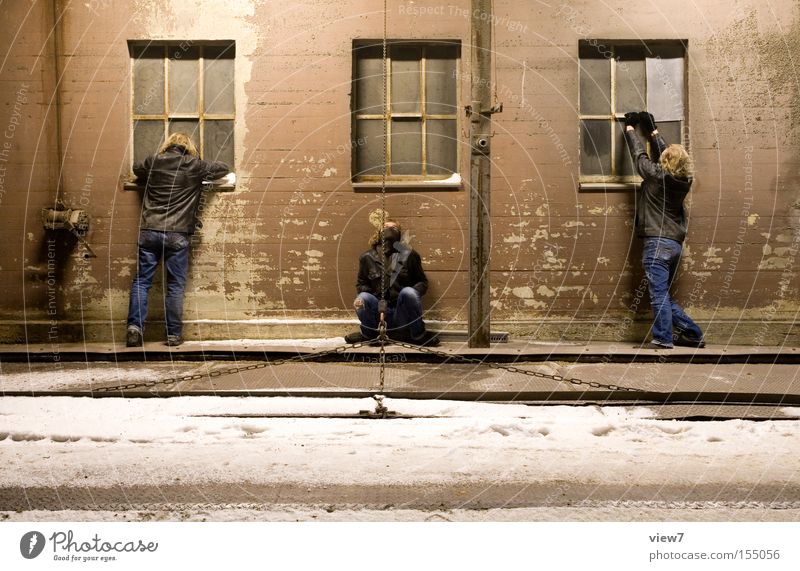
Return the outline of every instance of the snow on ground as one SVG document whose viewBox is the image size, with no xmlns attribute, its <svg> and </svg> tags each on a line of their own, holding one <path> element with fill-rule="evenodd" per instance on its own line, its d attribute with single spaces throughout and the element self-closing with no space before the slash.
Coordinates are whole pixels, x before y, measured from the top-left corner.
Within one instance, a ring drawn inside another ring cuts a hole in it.
<svg viewBox="0 0 800 571">
<path fill-rule="evenodd" d="M 762 508 L 675 508 L 637 507 L 608 505 L 601 507 L 554 507 L 470 509 L 421 510 L 415 509 L 361 509 L 339 508 L 304 505 L 262 505 L 222 507 L 218 509 L 196 508 L 173 510 L 154 509 L 117 511 L 105 510 L 29 510 L 22 512 L 0 512 L 0 521 L 19 522 L 80 522 L 181 521 L 250 522 L 258 521 L 277 522 L 311 521 L 334 522 L 507 522 L 552 521 L 571 522 L 636 521 L 645 522 L 660 521 L 755 522 L 774 521 L 779 522 L 800 521 L 800 509 L 770 510 Z"/>
<path fill-rule="evenodd" d="M 383 484 L 481 482 L 575 481 L 649 485 L 741 482 L 746 485 L 796 484 L 800 478 L 800 420 L 755 422 L 742 420 L 700 422 L 655 420 L 647 408 L 581 407 L 535 407 L 440 401 L 386 400 L 388 408 L 402 414 L 439 417 L 389 420 L 348 419 L 246 418 L 242 415 L 307 413 L 352 414 L 375 408 L 373 400 L 276 398 L 182 397 L 163 399 L 102 399 L 55 397 L 7 397 L 0 400 L 0 486 L 112 486 L 116 485 L 219 482 L 338 484 Z M 798 409 L 785 409 L 789 414 L 800 416 Z"/>
</svg>

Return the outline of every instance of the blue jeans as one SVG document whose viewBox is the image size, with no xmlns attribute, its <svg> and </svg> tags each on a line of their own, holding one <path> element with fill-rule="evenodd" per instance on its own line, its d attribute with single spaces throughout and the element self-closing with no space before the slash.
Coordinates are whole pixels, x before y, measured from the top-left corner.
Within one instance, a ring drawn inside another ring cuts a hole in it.
<svg viewBox="0 0 800 571">
<path fill-rule="evenodd" d="M 704 334 L 697 325 L 683 310 L 669 294 L 669 289 L 676 275 L 682 251 L 681 243 L 671 239 L 656 237 L 648 237 L 644 239 L 643 260 L 644 271 L 648 281 L 650 298 L 654 319 L 652 330 L 653 341 L 669 346 L 673 346 L 673 327 L 676 335 L 682 334 L 693 340 L 701 340 Z"/>
<path fill-rule="evenodd" d="M 386 318 L 387 326 L 387 333 L 391 336 L 393 331 L 396 335 L 406 329 L 412 338 L 420 338 L 425 331 L 425 325 L 422 318 L 422 303 L 420 294 L 413 287 L 406 287 L 400 290 L 396 305 L 388 305 Z M 375 339 L 378 334 L 379 315 L 378 308 L 379 300 L 375 295 L 368 293 L 359 293 L 358 298 L 364 303 L 356 312 L 361 325 L 361 332 L 365 339 Z"/>
<path fill-rule="evenodd" d="M 165 232 L 143 229 L 139 232 L 137 274 L 131 286 L 129 309 L 127 322 L 128 326 L 134 326 L 142 330 L 148 311 L 148 294 L 154 278 L 159 261 L 164 257 L 165 283 L 165 315 L 167 335 L 182 335 L 183 296 L 187 280 L 189 255 L 189 239 L 187 234 L 176 232 Z"/>
</svg>

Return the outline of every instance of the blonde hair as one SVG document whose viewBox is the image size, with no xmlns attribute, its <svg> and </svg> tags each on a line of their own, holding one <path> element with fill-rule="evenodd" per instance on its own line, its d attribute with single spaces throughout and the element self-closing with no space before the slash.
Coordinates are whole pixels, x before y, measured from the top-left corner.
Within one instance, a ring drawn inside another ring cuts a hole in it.
<svg viewBox="0 0 800 571">
<path fill-rule="evenodd" d="M 199 154 L 196 147 L 189 136 L 187 134 L 180 132 L 172 133 L 163 144 L 159 150 L 159 153 L 163 153 L 169 148 L 173 146 L 180 146 L 184 148 L 189 155 L 198 156 Z"/>
<path fill-rule="evenodd" d="M 660 157 L 660 164 L 665 171 L 675 177 L 687 179 L 693 176 L 694 166 L 691 158 L 683 146 L 676 144 L 671 144 L 663 151 Z"/>
</svg>

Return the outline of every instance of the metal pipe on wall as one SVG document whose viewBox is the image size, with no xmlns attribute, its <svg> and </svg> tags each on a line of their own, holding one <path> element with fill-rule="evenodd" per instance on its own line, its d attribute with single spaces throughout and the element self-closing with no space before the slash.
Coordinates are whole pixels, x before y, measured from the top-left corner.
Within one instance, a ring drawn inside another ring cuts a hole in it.
<svg viewBox="0 0 800 571">
<path fill-rule="evenodd" d="M 490 178 L 491 102 L 491 53 L 492 15 L 491 0 L 471 0 L 471 65 L 472 69 L 471 104 L 469 108 L 471 152 L 470 165 L 470 287 L 468 331 L 469 337 L 469 347 L 480 348 L 489 347 L 490 335 L 490 257 L 491 235 L 490 208 Z"/>
</svg>

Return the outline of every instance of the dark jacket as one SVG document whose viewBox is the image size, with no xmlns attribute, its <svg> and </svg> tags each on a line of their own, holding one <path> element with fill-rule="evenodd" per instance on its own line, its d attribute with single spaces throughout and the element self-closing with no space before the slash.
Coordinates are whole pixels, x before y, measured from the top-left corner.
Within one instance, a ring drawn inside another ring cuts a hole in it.
<svg viewBox="0 0 800 571">
<path fill-rule="evenodd" d="M 172 146 L 162 153 L 147 157 L 144 161 L 133 166 L 133 171 L 139 181 L 146 184 L 141 217 L 141 229 L 176 232 L 193 233 L 195 226 L 195 218 L 202 191 L 202 181 L 219 179 L 229 172 L 229 167 L 223 163 L 205 161 L 186 153 L 182 146 Z"/>
<path fill-rule="evenodd" d="M 412 287 L 418 291 L 420 295 L 424 295 L 428 288 L 428 280 L 422 268 L 421 258 L 417 252 L 412 249 L 406 244 L 398 241 L 394 245 L 395 250 L 392 254 L 389 263 L 389 267 L 385 269 L 384 258 L 379 245 L 360 255 L 357 283 L 357 293 L 367 292 L 381 298 L 382 274 L 386 271 L 385 285 L 386 289 L 383 298 L 388 300 L 391 305 L 395 304 L 398 298 L 400 290 L 406 287 Z"/>
<path fill-rule="evenodd" d="M 685 179 L 677 178 L 663 170 L 659 162 L 660 155 L 667 146 L 661 135 L 657 134 L 653 142 L 655 160 L 650 160 L 642 142 L 636 132 L 626 130 L 625 134 L 633 161 L 643 181 L 636 197 L 636 208 L 635 227 L 638 237 L 660 237 L 669 238 L 682 243 L 686 235 L 687 225 L 683 202 L 692 184 L 692 178 Z"/>
</svg>

